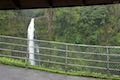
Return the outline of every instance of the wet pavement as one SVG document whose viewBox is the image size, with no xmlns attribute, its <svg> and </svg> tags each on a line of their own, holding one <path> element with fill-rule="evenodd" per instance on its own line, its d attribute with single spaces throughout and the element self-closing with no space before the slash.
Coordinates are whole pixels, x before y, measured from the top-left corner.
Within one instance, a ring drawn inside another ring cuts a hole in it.
<svg viewBox="0 0 120 80">
<path fill-rule="evenodd" d="M 11 66 L 3 65 L 0 64 L 0 80 L 101 80 L 99 79 L 89 78 L 81 77 L 71 76 L 56 74 L 47 72 L 35 70 L 22 68 L 15 67 Z"/>
</svg>

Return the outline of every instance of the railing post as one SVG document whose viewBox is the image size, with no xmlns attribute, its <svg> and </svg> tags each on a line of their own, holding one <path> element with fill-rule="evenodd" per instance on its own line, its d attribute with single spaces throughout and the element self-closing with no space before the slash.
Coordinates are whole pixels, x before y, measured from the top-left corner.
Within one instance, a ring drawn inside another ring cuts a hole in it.
<svg viewBox="0 0 120 80">
<path fill-rule="evenodd" d="M 65 57 L 65 72 L 69 71 L 67 69 L 68 59 L 67 61 L 68 54 L 67 49 L 68 51 L 68 45 L 66 43 L 65 48 L 66 46 L 65 50 L 66 48 Z"/>
<path fill-rule="evenodd" d="M 110 73 L 110 69 L 109 71 L 110 66 L 109 61 L 110 61 L 109 52 L 109 48 L 105 48 L 107 49 L 106 54 L 107 52 L 107 68 L 108 76 Z"/>
</svg>

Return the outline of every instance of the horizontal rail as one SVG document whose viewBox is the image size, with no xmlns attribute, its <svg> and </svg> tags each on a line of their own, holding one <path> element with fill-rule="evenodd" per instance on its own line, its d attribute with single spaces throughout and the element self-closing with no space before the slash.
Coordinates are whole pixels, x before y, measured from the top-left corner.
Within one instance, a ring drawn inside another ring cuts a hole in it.
<svg viewBox="0 0 120 80">
<path fill-rule="evenodd" d="M 34 61 L 42 62 L 55 64 L 61 65 L 65 65 L 65 63 L 52 61 L 42 60 L 34 59 L 35 60 Z M 30 60 L 34 60 L 33 59 L 32 59 L 28 59 Z"/>
<path fill-rule="evenodd" d="M 109 68 L 110 71 L 116 71 L 120 72 L 120 69 L 117 69 Z"/>
<path fill-rule="evenodd" d="M 20 53 L 24 53 L 28 54 L 28 52 L 24 51 L 14 50 L 8 49 L 0 48 L 0 50 L 7 51 L 16 52 Z"/>
<path fill-rule="evenodd" d="M 23 59 L 28 59 L 25 57 L 20 57 L 16 56 L 6 55 L 0 54 L 0 57 L 7 57 L 12 58 Z"/>
<path fill-rule="evenodd" d="M 23 59 L 27 59 L 37 61 L 43 62 L 52 63 L 56 64 L 65 65 L 65 63 L 57 62 L 44 60 L 32 59 L 20 57 L 14 56 L 12 56 L 0 54 L 1 57 L 5 57 L 14 58 Z"/>
<path fill-rule="evenodd" d="M 52 41 L 38 40 L 34 39 L 36 40 L 29 40 L 26 38 L 14 37 L 10 36 L 6 36 L 0 35 L 0 45 L 8 46 L 14 46 L 20 48 L 18 47 L 23 47 L 27 50 L 24 50 L 26 51 L 17 49 L 13 50 L 15 49 L 10 49 L 10 47 L 9 48 L 9 49 L 2 47 L 4 48 L 0 48 L 0 51 L 5 51 L 16 52 L 17 54 L 20 53 L 27 54 L 27 55 L 23 57 L 19 57 L 19 55 L 14 56 L 7 54 L 0 54 L 0 56 L 13 58 L 22 59 L 33 60 L 28 58 L 28 54 L 34 54 L 38 56 L 43 56 L 51 58 L 51 59 L 41 59 L 43 60 L 34 59 L 34 61 L 42 62 L 47 63 L 62 65 L 67 66 L 74 66 L 86 68 L 91 69 L 99 69 L 113 71 L 119 71 L 120 73 L 120 70 L 117 65 L 115 67 L 114 65 L 115 69 L 112 68 L 114 67 L 109 66 L 111 64 L 120 64 L 120 62 L 118 61 L 112 61 L 111 57 L 109 60 L 110 61 L 99 59 L 88 59 L 80 57 L 81 58 L 77 57 L 72 57 L 68 55 L 70 55 L 75 53 L 76 56 L 77 56 L 76 54 L 90 55 L 96 55 L 102 57 L 106 57 L 107 59 L 107 56 L 112 57 L 120 57 L 120 54 L 116 54 L 112 52 L 113 53 L 107 53 L 106 50 L 108 49 L 112 50 L 111 49 L 115 50 L 113 49 L 120 49 L 120 46 L 106 46 L 92 45 L 76 44 L 67 43 L 57 42 Z M 63 49 L 51 47 L 39 47 L 39 46 L 37 47 L 31 46 L 31 48 L 36 48 L 41 50 L 56 51 L 64 53 L 63 56 L 58 56 L 57 54 L 55 55 L 46 54 L 40 53 L 39 55 L 36 51 L 36 53 L 30 53 L 27 51 L 28 45 L 27 46 L 27 41 L 32 41 L 36 42 L 45 43 L 51 44 L 62 45 L 64 47 L 68 46 L 69 47 L 77 47 L 81 48 L 81 47 L 85 48 L 89 48 L 89 49 L 93 48 L 97 50 L 101 48 L 101 52 L 93 51 L 90 52 L 86 51 L 87 52 L 74 50 L 67 49 Z M 94 63 L 93 65 L 85 64 L 87 65 L 82 65 L 72 62 L 74 63 L 68 63 L 70 62 L 65 63 L 65 60 L 69 61 L 70 60 L 83 61 L 97 63 L 103 63 L 106 65 L 102 67 L 103 66 L 97 65 L 95 67 Z M 4 39 L 19 40 L 21 40 L 26 41 L 26 44 L 14 43 L 15 42 L 11 43 L 6 41 L 4 41 Z M 63 58 L 63 62 L 55 60 L 56 61 L 51 60 L 53 58 L 57 58 L 62 60 Z M 102 50 L 105 50 L 104 53 Z M 64 56 L 67 54 L 68 56 Z M 2 39 L 3 37 L 3 41 Z M 108 64 L 108 67 L 107 66 Z"/>
<path fill-rule="evenodd" d="M 65 59 L 74 60 L 81 60 L 79 61 L 83 60 L 82 61 L 92 62 L 96 62 L 107 63 L 107 61 L 99 60 L 85 59 L 81 58 L 77 58 L 65 57 L 52 55 L 45 54 L 31 53 L 30 54 L 34 54 L 39 56 L 43 56 L 52 57 Z M 29 54 L 28 52 L 24 51 L 14 50 L 8 49 L 0 48 L 0 50 L 7 51 L 17 52 L 27 54 Z M 120 62 L 113 62 L 111 61 L 108 63 L 112 63 L 116 64 L 120 63 Z"/>
<path fill-rule="evenodd" d="M 83 65 L 71 64 L 67 64 L 69 66 L 75 66 L 79 67 L 88 68 L 98 69 L 107 70 L 107 68 L 102 67 L 90 66 Z M 33 59 L 29 59 L 32 60 L 42 62 L 54 64 L 62 65 L 66 65 L 65 63 L 57 62 L 44 60 Z M 13 56 L 1 55 L 0 53 L 0 56 L 5 57 L 15 58 L 22 59 L 27 59 L 29 58 L 25 58 Z M 108 70 L 116 71 L 120 71 L 120 69 L 115 69 L 111 68 Z"/>
<path fill-rule="evenodd" d="M 82 59 L 82 61 L 93 62 L 106 63 L 107 63 L 107 61 L 97 60 L 86 59 L 80 58 L 73 58 L 67 57 L 67 59 L 72 60 L 77 60 L 81 61 Z"/>
<path fill-rule="evenodd" d="M 57 49 L 53 48 L 41 47 L 36 47 L 40 49 L 50 50 L 63 52 L 74 53 L 88 54 L 91 55 L 99 55 L 108 56 L 106 55 L 113 56 L 120 56 L 120 54 L 111 54 L 101 53 L 87 52 L 81 52 L 68 50 Z M 4 44 L 11 45 L 25 47 L 29 47 L 26 45 L 24 45 L 12 43 L 0 42 L 0 44 Z M 32 46 L 31 46 L 31 48 L 37 48 Z"/>
<path fill-rule="evenodd" d="M 67 65 L 72 66 L 82 67 L 91 68 L 101 69 L 105 69 L 107 68 L 99 67 L 90 66 L 82 65 L 71 64 L 67 64 Z M 51 63 L 55 64 L 66 65 L 65 63 L 57 62 L 50 61 L 44 60 L 33 59 L 29 59 L 32 60 L 42 62 Z M 19 58 L 20 60 L 20 57 L 13 56 L 1 55 L 0 56 L 13 58 Z M 26 57 L 25 59 L 27 59 Z"/>
<path fill-rule="evenodd" d="M 66 64 L 70 66 L 75 66 L 79 67 L 88 68 L 96 69 L 107 70 L 107 68 L 102 67 L 90 66 L 83 65 L 73 64 Z M 114 71 L 120 71 L 120 69 L 117 69 L 109 68 L 109 70 Z"/>
<path fill-rule="evenodd" d="M 75 66 L 79 67 L 90 68 L 99 69 L 106 70 L 107 68 L 102 67 L 90 66 L 83 65 L 73 64 L 66 64 L 64 63 L 51 61 L 41 60 L 34 59 L 34 61 L 38 61 L 43 62 L 57 64 L 62 65 Z M 24 59 L 29 59 L 27 58 L 20 57 L 14 56 L 6 55 L 0 54 L 0 56 L 13 58 Z M 120 71 L 119 69 L 116 69 L 110 68 L 111 69 L 109 70 Z M 31 58 L 30 60 L 32 60 Z"/>
<path fill-rule="evenodd" d="M 107 68 L 102 67 L 90 66 L 83 65 L 73 64 L 68 64 L 66 65 L 73 66 L 82 67 L 86 68 L 90 68 L 99 69 L 106 70 Z"/>
<path fill-rule="evenodd" d="M 24 47 L 28 47 L 29 46 L 25 45 L 14 43 L 2 42 L 0 42 L 0 44 L 2 44 L 14 46 Z"/>
<path fill-rule="evenodd" d="M 96 45 L 92 45 L 78 44 L 74 44 L 61 42 L 49 41 L 42 40 L 38 40 L 34 39 L 35 40 L 31 40 L 33 41 L 47 43 L 58 44 L 63 45 L 74 46 L 83 47 L 87 47 L 100 48 L 120 48 L 120 46 L 104 46 Z M 21 40 L 32 41 L 27 39 L 28 38 L 23 38 L 10 36 L 6 36 L 0 35 L 1 39 L 2 37 L 5 38 L 17 39 Z"/>
</svg>

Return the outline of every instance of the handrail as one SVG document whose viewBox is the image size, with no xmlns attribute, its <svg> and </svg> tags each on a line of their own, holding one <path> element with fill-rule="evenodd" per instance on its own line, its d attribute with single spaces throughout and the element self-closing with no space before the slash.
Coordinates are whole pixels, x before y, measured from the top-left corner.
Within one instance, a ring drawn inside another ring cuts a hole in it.
<svg viewBox="0 0 120 80">
<path fill-rule="evenodd" d="M 10 36 L 6 36 L 0 35 L 0 37 L 6 38 L 17 39 L 21 40 L 32 41 L 41 42 L 50 43 L 62 45 L 75 46 L 83 47 L 87 47 L 100 48 L 120 48 L 120 46 L 106 46 L 96 45 L 92 45 L 78 44 L 67 43 L 61 42 L 50 41 L 42 40 L 33 39 L 35 40 L 29 40 L 26 38 L 16 37 Z"/>
<path fill-rule="evenodd" d="M 39 59 L 35 58 L 34 61 L 46 63 L 61 65 L 65 66 L 65 71 L 69 66 L 74 67 L 80 67 L 89 69 L 98 69 L 110 71 L 120 71 L 119 65 L 117 64 L 120 64 L 119 60 L 116 61 L 112 60 L 112 56 L 113 58 L 118 57 L 120 57 L 120 55 L 119 53 L 109 52 L 113 49 L 120 49 L 120 46 L 108 46 L 92 45 L 77 44 L 65 43 L 52 41 L 38 40 L 33 40 L 33 41 L 41 43 L 45 43 L 56 44 L 58 47 L 55 46 L 51 47 L 43 46 L 41 45 L 37 47 L 35 46 L 31 46 L 31 48 L 39 49 L 42 52 L 38 53 L 38 52 L 33 53 L 29 53 L 27 49 L 28 47 L 27 41 L 31 41 L 26 38 L 14 37 L 10 36 L 6 36 L 0 35 L 0 53 L 0 57 L 8 57 L 18 59 L 23 59 L 27 61 L 33 59 L 30 59 L 28 58 L 29 54 L 33 54 L 38 57 L 40 56 L 43 57 L 43 59 Z M 82 48 L 82 47 L 86 49 L 87 50 L 88 48 L 91 49 L 89 53 L 89 51 L 81 50 L 70 49 L 69 47 L 73 47 L 71 46 L 75 47 L 73 46 L 77 47 Z M 14 40 L 22 40 L 27 42 L 25 44 L 15 43 Z M 15 56 L 10 54 L 4 54 L 4 51 L 13 52 L 11 53 L 17 54 L 19 54 Z M 56 54 L 49 54 L 43 53 L 47 51 L 56 52 Z M 93 58 L 87 59 L 87 57 L 82 57 L 82 55 L 85 56 L 93 56 Z M 4 40 L 5 39 L 10 39 L 14 41 L 12 43 L 8 41 Z M 81 62 L 91 63 L 89 64 L 84 64 L 79 62 L 83 61 Z M 63 48 L 63 50 L 60 46 L 59 48 L 59 45 L 61 46 L 62 44 Z M 95 58 L 96 56 L 100 57 L 99 59 Z M 48 59 L 48 60 L 46 59 L 44 60 L 44 57 L 47 57 Z M 24 50 L 19 50 L 19 48 L 22 49 L 24 48 Z M 103 65 L 96 65 L 97 63 Z M 82 54 L 80 57 L 77 55 Z M 16 49 L 12 49 L 12 48 L 16 47 Z M 21 55 L 24 54 L 21 58 L 20 54 Z M 75 57 L 73 56 L 71 55 L 75 55 Z M 114 65 L 113 67 L 110 65 Z M 98 50 L 101 49 L 101 51 Z M 55 61 L 52 60 L 56 59 L 55 60 Z M 94 49 L 93 51 L 91 50 Z M 119 50 L 118 52 L 120 52 Z M 73 62 L 70 62 L 71 61 Z M 95 64 L 92 64 L 93 63 Z"/>
<path fill-rule="evenodd" d="M 78 53 L 92 55 L 103 55 L 116 56 L 120 56 L 120 54 L 110 54 L 102 53 L 88 52 L 81 52 L 68 50 L 67 51 L 65 50 L 52 48 L 44 47 L 37 47 L 40 49 L 50 50 L 63 52 L 74 53 Z M 16 46 L 25 47 L 29 47 L 26 45 L 16 44 L 12 43 L 2 42 L 0 42 L 0 44 L 6 44 Z M 37 48 L 32 46 L 31 46 L 33 48 Z"/>
<path fill-rule="evenodd" d="M 80 60 L 90 62 L 96 62 L 107 63 L 107 61 L 99 60 L 87 59 L 81 58 L 77 58 L 65 57 L 52 55 L 45 54 L 31 53 L 30 54 L 34 54 L 40 56 L 45 56 L 52 57 L 65 59 L 66 58 L 70 60 Z M 17 52 L 27 54 L 29 54 L 28 52 L 24 51 L 14 50 L 8 49 L 0 48 L 0 50 L 7 51 Z M 118 64 L 119 63 L 120 65 L 120 62 L 109 61 L 111 62 L 108 63 L 112 63 L 116 64 L 114 63 Z"/>
</svg>

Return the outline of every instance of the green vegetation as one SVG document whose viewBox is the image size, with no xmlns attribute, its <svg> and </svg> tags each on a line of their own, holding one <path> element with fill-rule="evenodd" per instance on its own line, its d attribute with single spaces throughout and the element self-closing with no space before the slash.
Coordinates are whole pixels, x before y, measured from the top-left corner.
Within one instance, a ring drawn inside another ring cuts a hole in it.
<svg viewBox="0 0 120 80">
<path fill-rule="evenodd" d="M 27 28 L 31 18 L 35 16 L 35 39 L 41 40 L 45 40 L 63 42 L 78 44 L 102 45 L 109 46 L 109 45 L 120 46 L 120 4 L 116 4 L 114 5 L 90 6 L 82 7 L 65 8 L 45 9 L 22 10 L 1 10 L 0 13 L 0 35 L 6 35 L 20 37 L 25 37 L 26 39 L 27 32 Z M 18 66 L 22 67 L 26 67 L 26 64 L 27 66 L 29 68 L 33 68 L 47 71 L 72 75 L 76 75 L 89 76 L 103 78 L 108 78 L 108 76 L 107 75 L 103 75 L 104 73 L 107 74 L 107 71 L 89 69 L 85 69 L 78 67 L 67 67 L 67 73 L 64 72 L 65 68 L 65 66 L 57 65 L 53 64 L 49 64 L 42 62 L 40 63 L 36 61 L 36 63 L 41 65 L 41 67 L 33 66 L 28 65 L 23 62 L 25 61 L 8 58 L 0 58 L 1 63 Z M 68 50 L 75 51 L 99 53 L 106 53 L 106 49 L 102 48 L 92 48 L 84 47 L 70 46 L 69 45 Z M 102 56 L 85 54 L 80 54 L 68 53 L 68 57 L 73 58 L 79 58 L 95 60 L 101 60 L 106 61 L 106 56 Z M 100 63 L 81 60 L 69 60 L 68 63 L 71 64 L 76 64 L 80 65 L 93 66 L 102 67 L 106 68 L 106 63 L 104 63 L 100 62 Z M 34 42 L 40 47 L 46 47 L 65 50 L 65 45 L 52 44 L 48 43 Z M 38 49 L 40 50 L 40 54 L 59 56 L 63 57 L 65 56 L 64 52 L 48 50 L 44 50 Z M 35 55 L 36 59 L 40 60 L 38 59 L 49 61 L 53 61 L 65 63 L 65 59 L 57 58 L 52 58 L 48 56 L 41 56 Z M 4 48 L 8 49 L 24 51 L 27 52 L 27 47 L 15 46 L 8 45 L 0 43 L 0 48 Z M 0 42 L 5 42 L 24 45 L 27 45 L 27 41 L 21 40 L 10 39 L 0 38 Z M 27 57 L 27 55 L 26 54 L 9 51 L 4 51 L 0 50 L 0 54 L 1 54 L 20 57 Z M 116 62 L 120 63 L 120 56 L 110 56 L 110 61 Z M 120 54 L 120 49 L 109 49 L 109 54 Z M 120 64 L 110 63 L 109 67 L 113 69 L 120 69 Z M 119 74 L 119 72 L 113 72 L 111 71 L 112 74 Z M 103 72 L 103 74 L 97 73 L 93 73 L 96 72 Z M 84 71 L 88 71 L 89 72 L 84 72 Z"/>
<path fill-rule="evenodd" d="M 119 34 L 120 26 L 119 28 L 120 24 L 120 5 L 118 4 L 114 4 L 116 5 L 111 5 L 93 6 L 82 7 L 64 8 L 46 9 L 42 9 L 24 10 L 18 10 L 0 11 L 0 34 L 7 35 L 22 37 L 26 37 L 27 26 L 28 26 L 31 17 L 35 17 L 35 38 L 41 40 L 48 40 L 64 42 L 73 43 L 79 44 L 79 43 L 83 44 L 87 44 L 106 45 L 120 45 L 120 32 Z"/>
<path fill-rule="evenodd" d="M 91 77 L 103 79 L 106 79 L 111 80 L 109 79 L 114 80 L 120 80 L 120 76 L 114 75 L 109 75 L 109 76 L 105 74 L 98 73 L 92 72 L 83 71 L 75 72 L 66 72 L 58 70 L 44 68 L 39 66 L 35 66 L 29 65 L 29 64 L 24 62 L 21 60 L 14 59 L 12 58 L 0 57 L 0 64 L 4 64 L 13 66 L 27 68 L 32 69 L 45 71 L 50 72 L 62 74 L 76 76 L 80 76 Z"/>
</svg>

